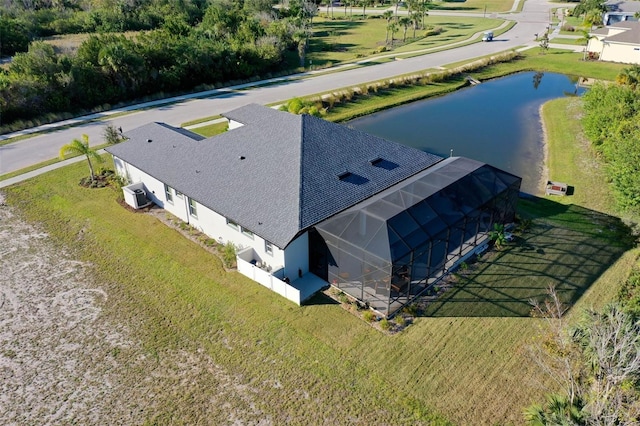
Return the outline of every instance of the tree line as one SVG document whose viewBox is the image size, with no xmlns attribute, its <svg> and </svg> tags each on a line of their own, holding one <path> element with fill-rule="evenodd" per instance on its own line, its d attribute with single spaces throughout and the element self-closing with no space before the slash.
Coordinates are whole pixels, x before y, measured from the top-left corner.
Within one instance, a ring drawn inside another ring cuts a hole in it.
<svg viewBox="0 0 640 426">
<path fill-rule="evenodd" d="M 32 0 L 30 9 L 13 7 L 0 15 L 3 45 L 18 52 L 26 36 L 28 51 L 15 54 L 8 68 L 0 71 L 0 107 L 2 124 L 29 119 L 47 114 L 88 110 L 104 104 L 113 104 L 163 92 L 189 91 L 198 86 L 245 79 L 281 70 L 287 66 L 284 60 L 287 49 L 296 50 L 303 57 L 311 31 L 310 24 L 314 9 L 307 0 L 291 0 L 287 9 L 274 10 L 270 0 L 216 0 L 209 2 L 198 0 L 132 0 L 126 1 L 92 0 L 86 10 L 83 2 L 44 0 Z M 92 35 L 73 52 L 57 53 L 52 46 L 43 42 L 29 42 L 32 32 L 42 35 L 54 32 L 129 30 L 148 29 L 133 36 L 126 36 L 121 33 L 99 32 Z M 60 29 L 55 22 L 67 15 L 72 16 L 67 26 Z"/>
<path fill-rule="evenodd" d="M 624 210 L 634 215 L 640 214 L 640 66 L 633 66 L 623 70 L 617 77 L 617 82 L 612 84 L 600 83 L 596 84 L 587 91 L 583 97 L 584 101 L 584 111 L 583 124 L 585 133 L 596 150 L 602 155 L 606 162 L 606 172 L 619 207 Z"/>
<path fill-rule="evenodd" d="M 542 302 L 533 302 L 535 315 L 546 319 L 546 327 L 536 343 L 529 348 L 533 359 L 549 377 L 559 391 L 548 394 L 545 402 L 531 405 L 523 412 L 527 423 L 532 426 L 563 425 L 637 425 L 640 418 L 640 265 L 636 262 L 629 276 L 621 284 L 615 300 L 600 310 L 586 310 L 570 324 L 565 317 L 568 306 L 562 303 L 554 290 L 550 289 L 548 298 Z M 620 208 L 636 217 L 640 211 L 640 66 L 631 66 L 620 73 L 614 82 L 594 84 L 583 96 L 584 105 L 583 128 L 597 153 L 605 160 L 607 174 Z M 620 237 L 634 243 L 637 237 L 631 229 Z"/>
</svg>

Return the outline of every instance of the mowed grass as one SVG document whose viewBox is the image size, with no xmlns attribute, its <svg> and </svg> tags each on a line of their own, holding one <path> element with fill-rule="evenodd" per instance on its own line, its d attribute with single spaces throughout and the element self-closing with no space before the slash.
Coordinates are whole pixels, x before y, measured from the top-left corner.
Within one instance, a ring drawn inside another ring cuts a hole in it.
<svg viewBox="0 0 640 426">
<path fill-rule="evenodd" d="M 332 20 L 324 18 L 315 18 L 313 29 L 313 36 L 310 40 L 309 50 L 307 56 L 313 66 L 322 66 L 344 62 L 366 57 L 380 53 L 378 49 L 385 45 L 387 20 L 380 18 L 361 20 Z M 417 41 L 410 42 L 413 36 L 413 31 L 410 27 L 407 32 L 407 44 L 402 43 L 403 29 L 394 34 L 396 46 L 385 54 L 394 52 L 398 53 L 421 49 L 442 47 L 451 43 L 467 39 L 477 32 L 487 30 L 499 26 L 503 21 L 498 19 L 462 17 L 448 17 L 436 16 L 426 18 L 426 26 L 439 27 L 443 29 L 441 34 L 424 37 L 425 30 L 416 30 Z"/>
<path fill-rule="evenodd" d="M 507 0 L 489 0 L 485 1 L 481 0 L 468 0 L 464 1 L 436 1 L 429 4 L 429 9 L 434 10 L 449 10 L 453 11 L 458 10 L 477 11 L 484 11 L 486 6 L 486 12 L 502 12 L 509 11 L 513 5 L 513 1 Z"/>
<path fill-rule="evenodd" d="M 459 424 L 522 424 L 521 408 L 541 399 L 553 387 L 526 356 L 526 347 L 540 331 L 541 321 L 527 317 L 529 298 L 542 296 L 547 285 L 556 283 L 567 300 L 577 301 L 569 315 L 577 314 L 582 307 L 599 306 L 612 299 L 637 256 L 637 250 L 627 250 L 625 230 L 613 213 L 612 201 L 602 175 L 591 171 L 600 167 L 578 129 L 579 101 L 573 98 L 552 102 L 542 110 L 548 126 L 550 176 L 574 186 L 573 197 L 520 200 L 520 214 L 534 219 L 533 228 L 501 251 L 489 253 L 460 277 L 457 286 L 428 308 L 427 313 L 399 335 L 385 336 L 319 295 L 306 307 L 298 307 L 236 273 L 226 273 L 218 259 L 149 215 L 128 212 L 115 202 L 116 193 L 110 189 L 90 190 L 77 187 L 77 181 L 87 173 L 85 162 L 70 166 L 6 189 L 9 204 L 18 206 L 27 218 L 42 225 L 61 246 L 95 265 L 95 274 L 108 291 L 112 315 L 132 321 L 145 345 L 148 356 L 158 356 L 168 347 L 199 346 L 229 373 L 242 378 L 240 385 L 257 398 L 261 413 L 276 424 L 328 423 L 335 424 L 446 424 L 447 420 Z M 163 412 L 148 413 L 150 423 L 196 423 L 216 388 L 202 389 L 203 395 L 177 395 L 161 389 L 155 397 L 165 400 Z M 616 74 L 616 68 L 580 61 L 580 54 L 531 54 L 527 59 L 484 71 L 482 75 L 492 76 L 537 66 L 549 71 L 575 62 L 600 78 Z M 207 421 L 219 424 L 228 422 L 227 409 Z M 230 407 L 242 410 L 246 401 L 229 400 Z"/>
<path fill-rule="evenodd" d="M 226 120 L 225 121 L 195 128 L 190 130 L 201 135 L 205 137 L 211 137 L 222 133 L 228 130 L 228 124 Z"/>
<path fill-rule="evenodd" d="M 555 37 L 550 40 L 551 43 L 565 44 L 568 45 L 575 45 L 586 46 L 586 42 L 584 40 L 571 38 Z"/>
<path fill-rule="evenodd" d="M 335 424 L 447 424 L 447 420 L 459 424 L 522 424 L 521 410 L 553 388 L 526 355 L 526 347 L 539 331 L 541 321 L 527 317 L 529 297 L 541 297 L 547 285 L 557 283 L 566 299 L 577 301 L 574 311 L 610 300 L 636 257 L 635 251 L 626 251 L 619 220 L 602 213 L 589 197 L 577 198 L 578 193 L 589 190 L 587 181 L 581 189 L 579 175 L 573 176 L 590 157 L 589 151 L 577 146 L 566 163 L 551 163 L 552 173 L 576 184 L 576 198 L 521 201 L 520 214 L 534 218 L 532 230 L 501 251 L 489 253 L 459 280 L 459 284 L 401 334 L 387 337 L 319 295 L 308 306 L 298 307 L 234 272 L 226 273 L 218 259 L 151 216 L 125 210 L 115 201 L 116 193 L 110 189 L 91 190 L 77 187 L 78 180 L 87 173 L 84 162 L 67 167 L 6 189 L 9 204 L 17 206 L 28 219 L 41 223 L 56 241 L 95 266 L 95 274 L 109 291 L 110 308 L 122 318 L 134 317 L 149 356 L 157 356 L 165 348 L 188 344 L 201 347 L 216 363 L 243 380 L 240 384 L 257 398 L 260 412 L 276 424 L 328 423 Z M 167 389 L 156 397 L 166 399 L 165 412 L 149 413 L 150 422 L 194 423 L 208 396 L 173 395 Z M 549 137 L 552 142 L 566 134 L 551 127 Z M 550 145 L 560 158 L 569 152 L 560 145 Z M 224 412 L 208 421 L 215 423 L 227 422 Z M 565 205 L 558 202 L 584 201 L 584 206 Z M 244 402 L 231 400 L 230 406 L 241 410 Z M 561 175 L 555 168 L 560 166 L 568 175 Z M 216 388 L 203 390 L 215 396 Z M 610 205 L 605 193 L 601 202 Z"/>
<path fill-rule="evenodd" d="M 586 205 L 597 211 L 607 213 L 615 213 L 615 207 L 611 192 L 606 182 L 604 167 L 596 158 L 597 154 L 592 148 L 580 125 L 579 120 L 583 113 L 581 100 L 577 98 L 561 98 L 546 103 L 541 110 L 548 134 L 554 135 L 548 142 L 549 149 L 547 162 L 549 169 L 553 172 L 548 176 L 552 180 L 566 182 L 571 188 L 573 194 L 569 197 L 556 197 L 552 198 L 556 203 Z"/>
</svg>

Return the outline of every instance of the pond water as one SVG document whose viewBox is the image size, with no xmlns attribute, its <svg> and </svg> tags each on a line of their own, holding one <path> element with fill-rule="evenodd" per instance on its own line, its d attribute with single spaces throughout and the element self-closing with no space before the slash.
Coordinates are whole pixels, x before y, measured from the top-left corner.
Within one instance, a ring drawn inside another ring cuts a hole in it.
<svg viewBox="0 0 640 426">
<path fill-rule="evenodd" d="M 416 102 L 377 113 L 348 122 L 349 126 L 378 136 L 445 157 L 450 155 L 463 156 L 487 163 L 522 177 L 522 191 L 537 194 L 541 192 L 541 184 L 544 162 L 543 134 L 539 113 L 540 106 L 547 101 L 559 97 L 580 94 L 585 90 L 576 84 L 578 79 L 559 74 L 526 72 L 513 75 L 466 88 L 442 97 Z"/>
</svg>

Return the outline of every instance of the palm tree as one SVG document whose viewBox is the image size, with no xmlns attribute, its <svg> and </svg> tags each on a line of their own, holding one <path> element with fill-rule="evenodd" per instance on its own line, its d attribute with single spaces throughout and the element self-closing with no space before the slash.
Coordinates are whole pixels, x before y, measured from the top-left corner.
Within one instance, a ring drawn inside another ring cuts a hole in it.
<svg viewBox="0 0 640 426">
<path fill-rule="evenodd" d="M 640 65 L 634 65 L 628 68 L 624 68 L 616 77 L 616 83 L 629 86 L 633 88 L 637 87 L 640 82 Z"/>
<path fill-rule="evenodd" d="M 413 11 L 415 12 L 411 12 L 410 16 L 412 21 L 413 27 L 413 37 L 415 40 L 416 36 L 416 32 L 417 28 L 423 14 L 419 11 Z"/>
<path fill-rule="evenodd" d="M 407 41 L 406 40 L 406 34 L 409 26 L 411 25 L 412 21 L 409 17 L 405 16 L 403 16 L 398 20 L 398 24 L 402 26 L 404 30 L 403 35 L 403 42 Z"/>
<path fill-rule="evenodd" d="M 308 40 L 308 32 L 303 28 L 298 28 L 292 35 L 293 41 L 297 43 L 298 53 L 300 61 L 300 67 L 304 68 L 305 64 L 305 59 L 306 51 Z"/>
<path fill-rule="evenodd" d="M 503 224 L 495 223 L 494 222 L 493 229 L 489 234 L 489 239 L 495 243 L 495 247 L 499 249 L 505 244 L 507 240 L 506 238 L 504 226 Z"/>
<path fill-rule="evenodd" d="M 363 16 L 362 14 L 363 19 L 366 19 L 365 12 L 366 14 L 366 7 L 372 4 L 372 0 L 360 0 L 361 3 L 363 8 Z"/>
<path fill-rule="evenodd" d="M 583 51 L 583 61 L 587 60 L 586 59 L 587 49 L 589 42 L 592 38 L 596 37 L 592 35 L 586 30 L 582 30 L 581 32 L 581 36 L 577 41 L 578 43 L 586 45 Z"/>
<path fill-rule="evenodd" d="M 585 14 L 584 23 L 589 25 L 590 28 L 593 28 L 595 26 L 600 26 L 602 23 L 602 11 L 598 9 L 594 9 L 590 10 Z"/>
<path fill-rule="evenodd" d="M 569 399 L 563 395 L 553 394 L 548 394 L 545 406 L 535 404 L 527 408 L 524 412 L 525 419 L 530 426 L 575 426 L 585 424 L 585 420 L 582 412 L 580 408 L 570 403 Z"/>
<path fill-rule="evenodd" d="M 77 156 L 82 155 L 86 156 L 89 165 L 91 181 L 95 181 L 95 176 L 93 166 L 91 160 L 95 160 L 97 163 L 101 163 L 103 160 L 97 152 L 89 147 L 89 139 L 88 135 L 84 134 L 82 136 L 82 141 L 78 139 L 74 139 L 68 144 L 63 145 L 60 149 L 59 153 L 59 157 L 64 160 L 67 155 Z"/>
<path fill-rule="evenodd" d="M 393 46 L 394 40 L 394 35 L 395 33 L 398 29 L 398 24 L 394 22 L 390 22 L 387 27 L 389 32 L 391 33 L 391 46 Z"/>
<path fill-rule="evenodd" d="M 385 45 L 388 44 L 389 32 L 389 24 L 391 20 L 393 17 L 393 12 L 389 10 L 386 10 L 382 15 L 383 18 L 386 19 L 387 23 L 386 32 Z"/>
</svg>

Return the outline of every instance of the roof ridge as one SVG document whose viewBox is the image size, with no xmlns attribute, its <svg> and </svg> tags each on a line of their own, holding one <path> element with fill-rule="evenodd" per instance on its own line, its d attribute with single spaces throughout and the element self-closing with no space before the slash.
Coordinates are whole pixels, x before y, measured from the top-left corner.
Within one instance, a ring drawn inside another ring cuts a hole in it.
<svg viewBox="0 0 640 426">
<path fill-rule="evenodd" d="M 299 156 L 298 161 L 299 159 L 298 198 L 299 202 L 298 203 L 297 220 L 299 229 L 302 228 L 303 217 L 304 206 L 303 208 L 304 200 L 303 194 L 304 192 L 304 178 L 303 180 L 304 172 L 304 151 L 305 143 L 304 145 L 305 133 L 305 125 L 307 114 L 301 114 L 300 117 L 300 137 L 299 141 L 300 145 Z"/>
</svg>

